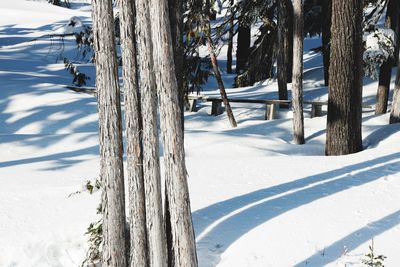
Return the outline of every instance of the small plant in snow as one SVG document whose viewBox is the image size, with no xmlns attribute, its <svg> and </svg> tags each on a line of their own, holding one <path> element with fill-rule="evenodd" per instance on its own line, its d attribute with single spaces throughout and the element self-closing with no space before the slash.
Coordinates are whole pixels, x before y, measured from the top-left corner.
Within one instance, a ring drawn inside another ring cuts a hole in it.
<svg viewBox="0 0 400 267">
<path fill-rule="evenodd" d="M 362 262 L 365 266 L 376 267 L 384 267 L 384 265 L 383 263 L 386 258 L 386 256 L 382 255 L 375 255 L 374 248 L 374 242 L 372 238 L 371 244 L 369 247 L 369 253 L 365 255 L 365 259 L 362 260 Z"/>
<path fill-rule="evenodd" d="M 81 265 L 81 267 L 93 265 L 96 266 L 96 264 L 100 262 L 101 258 L 102 234 L 102 218 L 95 222 L 90 224 L 85 234 L 88 236 L 88 249 L 84 260 Z M 71 196 L 85 192 L 92 194 L 100 190 L 101 184 L 99 180 L 95 179 L 94 181 L 88 180 L 85 185 L 83 189 L 73 193 L 69 196 Z M 102 214 L 102 208 L 101 203 L 97 209 L 97 214 Z"/>
</svg>

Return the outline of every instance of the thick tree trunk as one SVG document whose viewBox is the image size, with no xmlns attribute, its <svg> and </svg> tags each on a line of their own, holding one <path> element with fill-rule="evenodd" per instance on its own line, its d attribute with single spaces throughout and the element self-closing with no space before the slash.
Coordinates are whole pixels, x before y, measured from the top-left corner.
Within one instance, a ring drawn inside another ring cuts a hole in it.
<svg viewBox="0 0 400 267">
<path fill-rule="evenodd" d="M 390 87 L 391 78 L 393 63 L 394 62 L 392 56 L 386 61 L 384 62 L 380 69 L 379 82 L 376 99 L 377 99 L 375 110 L 375 114 L 385 114 L 387 111 L 388 102 Z M 399 0 L 389 0 L 387 8 L 385 26 L 387 28 L 391 28 L 395 33 L 396 38 L 398 34 L 397 28 L 399 16 Z"/>
<path fill-rule="evenodd" d="M 292 95 L 293 117 L 294 143 L 299 144 L 304 144 L 304 128 L 303 105 L 303 39 L 304 41 L 303 26 L 304 22 L 303 17 L 303 7 L 302 0 L 294 0 L 294 34 L 293 57 L 293 72 Z"/>
<path fill-rule="evenodd" d="M 152 11 L 150 15 L 152 23 L 153 39 L 155 46 L 154 53 L 154 57 L 157 75 L 157 91 L 159 96 L 160 118 L 160 123 L 163 140 L 166 190 L 168 202 L 168 210 L 170 222 L 172 241 L 172 251 L 173 259 L 168 262 L 173 266 L 180 266 L 197 267 L 197 259 L 194 233 L 191 216 L 191 212 L 185 160 L 185 155 L 183 139 L 183 135 L 179 111 L 179 106 L 177 84 L 174 66 L 172 45 L 167 0 L 151 0 Z"/>
<path fill-rule="evenodd" d="M 233 59 L 232 57 L 233 47 L 234 29 L 234 17 L 233 13 L 230 14 L 229 23 L 228 40 L 227 59 L 227 73 L 231 74 L 233 72 L 232 69 L 232 63 Z M 232 8 L 234 4 L 234 0 L 230 0 L 230 7 Z"/>
<path fill-rule="evenodd" d="M 139 72 L 139 85 L 141 97 L 142 124 L 143 126 L 143 166 L 146 202 L 146 219 L 150 267 L 161 267 L 167 265 L 167 254 L 165 228 L 163 217 L 161 183 L 159 156 L 159 142 L 157 122 L 157 100 L 156 83 L 155 66 L 153 58 L 153 44 L 151 26 L 150 13 L 150 4 L 148 0 L 136 0 L 136 30 L 137 48 Z M 175 110 L 179 113 L 179 107 Z"/>
<path fill-rule="evenodd" d="M 171 24 L 171 33 L 173 45 L 174 54 L 174 58 L 176 77 L 178 86 L 179 100 L 179 105 L 181 113 L 182 127 L 182 131 L 184 128 L 184 122 L 185 100 L 185 89 L 184 82 L 185 84 L 184 75 L 184 50 L 182 34 L 183 28 L 183 4 L 182 0 L 168 0 L 169 12 L 169 17 Z"/>
<path fill-rule="evenodd" d="M 93 9 L 92 13 L 93 19 L 94 45 L 96 54 L 96 84 L 98 92 L 98 102 L 101 164 L 100 175 L 103 190 L 102 195 L 103 219 L 103 235 L 102 266 L 123 267 L 127 266 L 126 236 L 125 229 L 126 220 L 125 215 L 124 181 L 123 170 L 123 151 L 121 117 L 120 95 L 118 79 L 112 3 L 111 0 L 104 1 L 93 0 Z"/>
<path fill-rule="evenodd" d="M 211 28 L 209 20 L 208 20 L 203 23 L 205 23 L 207 28 L 206 32 L 207 38 L 207 44 L 210 57 L 212 66 L 213 66 L 214 75 L 217 81 L 219 88 L 222 100 L 224 104 L 227 114 L 229 120 L 232 127 L 237 127 L 237 124 L 232 111 L 226 92 L 219 68 L 214 46 L 213 41 L 211 37 Z"/>
<path fill-rule="evenodd" d="M 331 27 L 332 1 L 330 0 L 322 0 L 322 44 L 323 58 L 324 72 L 324 76 L 325 86 L 329 86 L 329 75 L 330 55 L 330 51 L 331 31 Z"/>
<path fill-rule="evenodd" d="M 279 94 L 279 100 L 288 100 L 287 81 L 287 68 L 288 60 L 286 56 L 287 55 L 286 51 L 287 49 L 285 39 L 286 34 L 287 30 L 287 19 L 286 4 L 286 0 L 282 1 L 279 1 L 278 6 L 278 40 L 277 63 L 278 86 Z M 282 109 L 287 106 L 281 106 Z"/>
<path fill-rule="evenodd" d="M 136 59 L 135 32 L 135 8 L 132 0 L 119 0 L 120 14 L 120 20 L 122 55 L 123 66 L 122 71 L 123 77 L 125 98 L 126 152 L 127 178 L 129 189 L 129 211 L 130 233 L 130 266 L 142 266 L 144 267 L 148 265 L 147 250 L 146 222 L 144 181 L 143 177 L 141 135 L 141 118 L 139 89 L 137 82 Z"/>
<path fill-rule="evenodd" d="M 326 155 L 340 155 L 354 153 L 362 150 L 361 127 L 362 91 L 362 27 L 363 1 L 357 0 L 332 0 L 332 28 L 330 71 L 327 128 Z"/>
</svg>

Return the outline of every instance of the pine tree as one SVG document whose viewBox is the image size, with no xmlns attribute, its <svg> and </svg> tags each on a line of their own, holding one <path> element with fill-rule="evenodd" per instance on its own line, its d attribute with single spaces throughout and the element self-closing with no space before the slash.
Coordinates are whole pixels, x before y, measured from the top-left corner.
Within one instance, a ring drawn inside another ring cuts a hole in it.
<svg viewBox="0 0 400 267">
<path fill-rule="evenodd" d="M 288 68 L 293 65 L 290 62 L 291 58 L 289 56 L 290 45 L 289 39 L 294 36 L 289 36 L 289 12 L 291 1 L 283 0 L 278 2 L 278 41 L 277 64 L 278 81 L 279 99 L 282 100 L 288 100 L 287 82 L 292 78 L 288 79 Z M 286 107 L 285 105 L 281 107 Z"/>
<path fill-rule="evenodd" d="M 113 9 L 111 0 L 93 0 L 93 9 L 92 13 L 93 21 L 94 44 L 96 55 L 96 82 L 98 97 L 98 103 L 101 165 L 100 176 L 102 187 L 103 233 L 102 266 L 123 267 L 127 266 L 127 253 L 125 243 L 126 238 L 125 227 L 126 222 L 125 213 L 124 181 L 123 170 L 123 152 L 121 118 L 120 94 L 118 79 L 113 14 Z"/>
<path fill-rule="evenodd" d="M 332 4 L 331 0 L 322 0 L 322 46 L 323 56 L 324 74 L 324 78 L 325 86 L 329 86 L 329 75 L 330 55 L 330 51 L 331 29 L 331 24 Z"/>
<path fill-rule="evenodd" d="M 384 62 L 380 68 L 379 81 L 378 89 L 376 98 L 377 102 L 375 110 L 375 114 L 385 114 L 387 111 L 388 102 L 390 87 L 392 68 L 394 64 L 394 58 L 390 57 Z M 395 36 L 397 36 L 399 32 L 397 27 L 399 18 L 399 0 L 389 0 L 388 2 L 386 16 L 385 27 L 391 29 L 395 32 Z"/>
<path fill-rule="evenodd" d="M 332 0 L 331 55 L 329 73 L 329 86 L 328 109 L 327 126 L 326 155 L 340 155 L 354 153 L 362 150 L 361 127 L 362 87 L 362 27 L 363 1 L 357 0 Z"/>
<path fill-rule="evenodd" d="M 390 124 L 397 123 L 399 123 L 400 121 L 400 68 L 398 68 L 396 78 L 394 91 L 393 95 L 392 108 L 390 115 Z M 400 63 L 398 63 L 398 66 L 400 66 Z"/>
</svg>

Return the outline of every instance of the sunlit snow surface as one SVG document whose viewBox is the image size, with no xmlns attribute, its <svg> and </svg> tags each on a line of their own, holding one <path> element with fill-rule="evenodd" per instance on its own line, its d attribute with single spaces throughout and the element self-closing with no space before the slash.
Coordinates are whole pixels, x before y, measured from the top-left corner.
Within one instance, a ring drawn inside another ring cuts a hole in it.
<svg viewBox="0 0 400 267">
<path fill-rule="evenodd" d="M 200 266 L 248 267 L 267 266 L 360 266 L 361 259 L 368 251 L 368 247 L 373 237 L 376 253 L 387 255 L 386 266 L 400 266 L 400 178 L 399 125 L 387 125 L 389 115 L 375 116 L 371 108 L 363 111 L 363 142 L 366 150 L 354 155 L 339 157 L 324 157 L 326 116 L 310 119 L 310 106 L 305 106 L 306 145 L 300 146 L 292 144 L 291 111 L 280 110 L 276 121 L 263 121 L 264 109 L 263 105 L 232 104 L 239 128 L 231 129 L 226 114 L 216 117 L 209 116 L 211 108 L 209 103 L 199 103 L 199 111 L 185 115 L 185 134 L 187 167 Z M 99 200 L 98 195 L 79 194 L 69 197 L 71 193 L 78 191 L 86 181 L 97 177 L 99 172 L 96 101 L 92 96 L 73 92 L 63 88 L 73 81 L 60 60 L 63 56 L 73 59 L 76 55 L 74 40 L 65 37 L 63 47 L 58 39 L 41 38 L 33 41 L 37 37 L 62 31 L 72 16 L 86 24 L 90 22 L 90 7 L 76 2 L 72 10 L 53 6 L 41 1 L 0 0 L 0 266 L 34 267 L 77 266 L 82 262 L 86 247 L 84 233 L 89 223 L 97 219 L 96 208 Z M 308 50 L 320 45 L 320 39 L 305 39 L 305 100 L 327 100 L 327 91 L 322 82 L 321 56 Z M 224 47 L 219 57 L 229 96 L 257 99 L 273 99 L 277 97 L 277 83 L 270 80 L 250 88 L 230 89 L 234 76 L 225 74 L 225 59 L 226 51 Z M 374 105 L 377 83 L 369 79 L 364 79 L 364 103 Z M 212 78 L 202 94 L 218 95 L 215 82 Z M 79 66 L 92 77 L 88 85 L 94 86 L 93 66 Z"/>
</svg>

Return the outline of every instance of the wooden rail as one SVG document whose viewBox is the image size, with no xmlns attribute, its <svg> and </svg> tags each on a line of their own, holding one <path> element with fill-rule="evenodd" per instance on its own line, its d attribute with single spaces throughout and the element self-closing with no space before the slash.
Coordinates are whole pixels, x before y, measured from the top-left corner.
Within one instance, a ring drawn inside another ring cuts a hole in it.
<svg viewBox="0 0 400 267">
<path fill-rule="evenodd" d="M 278 106 L 290 106 L 292 102 L 291 100 L 264 100 L 250 99 L 232 98 L 228 98 L 229 102 L 234 103 L 241 103 L 264 104 L 266 107 L 265 116 L 265 120 L 271 120 L 275 118 L 276 114 L 276 110 Z M 223 113 L 222 106 L 222 99 L 217 97 L 210 97 L 202 95 L 196 96 L 188 96 L 189 105 L 188 110 L 191 112 L 197 112 L 197 104 L 199 101 L 204 102 L 212 102 L 211 115 L 217 116 Z M 328 105 L 328 101 L 303 101 L 303 104 L 307 105 L 311 105 L 311 118 L 318 117 L 322 116 L 322 107 Z M 363 108 L 373 108 L 369 105 L 363 104 Z"/>
</svg>

